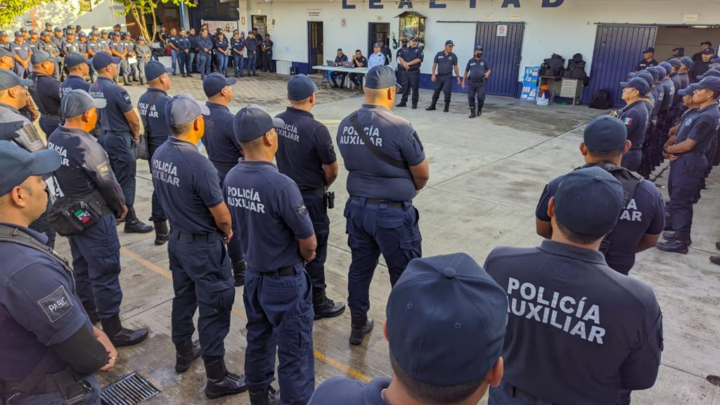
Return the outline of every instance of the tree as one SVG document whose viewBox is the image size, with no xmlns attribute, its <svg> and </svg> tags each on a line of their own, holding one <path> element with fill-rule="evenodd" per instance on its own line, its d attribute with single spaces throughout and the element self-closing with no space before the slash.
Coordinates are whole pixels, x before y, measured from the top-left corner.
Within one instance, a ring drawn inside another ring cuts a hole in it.
<svg viewBox="0 0 720 405">
<path fill-rule="evenodd" d="M 156 9 L 160 3 L 165 4 L 169 3 L 180 6 L 185 5 L 189 7 L 195 7 L 197 4 L 197 0 L 121 0 L 117 2 L 124 4 L 124 11 L 117 15 L 122 16 L 131 15 L 135 21 L 142 35 L 148 44 L 152 42 L 157 33 L 157 28 Z M 146 16 L 150 15 L 152 22 L 152 33 L 147 30 L 147 21 Z M 13 1 L 22 1 L 20 0 L 10 0 Z"/>
<path fill-rule="evenodd" d="M 35 7 L 40 6 L 46 3 L 70 3 L 70 0 L 0 0 L 0 27 L 3 26 L 13 25 L 17 17 L 21 16 Z M 101 0 L 81 0 L 79 9 L 71 6 L 71 9 L 79 14 L 86 11 L 90 10 L 90 1 L 97 3 Z"/>
</svg>

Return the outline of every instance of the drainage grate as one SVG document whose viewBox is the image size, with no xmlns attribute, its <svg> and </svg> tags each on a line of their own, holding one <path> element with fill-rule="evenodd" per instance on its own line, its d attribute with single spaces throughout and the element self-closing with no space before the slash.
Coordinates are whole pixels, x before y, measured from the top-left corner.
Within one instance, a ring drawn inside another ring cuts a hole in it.
<svg viewBox="0 0 720 405">
<path fill-rule="evenodd" d="M 117 381 L 109 385 L 102 389 L 101 398 L 102 405 L 134 405 L 158 395 L 160 391 L 141 375 L 134 373 L 122 377 Z"/>
<path fill-rule="evenodd" d="M 720 386 L 720 376 L 710 375 L 706 377 L 707 381 L 716 386 Z"/>
</svg>

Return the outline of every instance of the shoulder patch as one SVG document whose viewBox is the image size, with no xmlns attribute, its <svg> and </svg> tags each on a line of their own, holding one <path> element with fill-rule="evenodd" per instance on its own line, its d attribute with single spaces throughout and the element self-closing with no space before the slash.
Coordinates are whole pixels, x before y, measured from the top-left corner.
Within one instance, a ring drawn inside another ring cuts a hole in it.
<svg viewBox="0 0 720 405">
<path fill-rule="evenodd" d="M 109 164 L 110 163 L 104 163 L 102 164 L 97 166 L 98 173 L 102 175 L 105 175 L 111 172 L 111 168 Z"/>
<path fill-rule="evenodd" d="M 628 126 L 632 125 L 633 122 L 632 118 L 628 117 L 626 117 L 625 119 L 624 117 L 624 121 L 623 119 L 625 125 Z"/>
<path fill-rule="evenodd" d="M 301 204 L 296 207 L 296 210 L 299 216 L 305 216 L 308 212 L 306 206 L 303 204 Z"/>
<path fill-rule="evenodd" d="M 72 310 L 73 304 L 64 287 L 65 286 L 61 286 L 50 294 L 43 298 L 37 301 L 37 303 L 46 315 L 50 321 L 52 323 L 56 322 Z"/>
</svg>

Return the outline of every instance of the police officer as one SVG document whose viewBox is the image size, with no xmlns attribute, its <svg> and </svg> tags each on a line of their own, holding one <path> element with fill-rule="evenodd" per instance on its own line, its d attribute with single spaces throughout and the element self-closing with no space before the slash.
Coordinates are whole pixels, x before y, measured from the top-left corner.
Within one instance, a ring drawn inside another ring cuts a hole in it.
<svg viewBox="0 0 720 405">
<path fill-rule="evenodd" d="M 28 403 L 58 404 L 75 403 L 100 405 L 100 385 L 93 373 L 112 369 L 118 356 L 117 351 L 104 332 L 90 325 L 76 293 L 73 272 L 67 260 L 45 246 L 46 236 L 28 228 L 28 224 L 44 213 L 47 199 L 43 177 L 49 175 L 60 166 L 60 158 L 55 151 L 45 150 L 32 154 L 9 142 L 0 141 L 0 215 L 0 254 L 4 258 L 0 270 L 0 305 L 3 309 L 2 330 L 0 337 L 0 402 L 5 404 Z"/>
<path fill-rule="evenodd" d="M 603 241 L 600 250 L 604 255 L 608 266 L 618 272 L 627 275 L 634 265 L 637 253 L 655 246 L 664 227 L 665 210 L 661 195 L 652 182 L 643 180 L 636 174 L 620 166 L 624 153 L 634 146 L 628 138 L 629 126 L 621 119 L 602 116 L 590 122 L 584 130 L 583 143 L 579 146 L 585 162 L 584 168 L 597 166 L 607 171 L 620 181 L 627 193 L 622 211 L 616 226 Z M 551 198 L 555 196 L 559 186 L 566 176 L 560 176 L 551 181 L 545 188 L 536 207 L 536 231 L 541 236 L 551 239 L 554 235 L 548 208 Z"/>
<path fill-rule="evenodd" d="M 88 39 L 87 35 L 83 32 L 82 31 L 77 34 L 78 52 L 82 54 L 83 56 L 87 58 L 88 56 Z"/>
<path fill-rule="evenodd" d="M 175 42 L 176 47 L 177 45 L 178 63 L 179 67 L 182 77 L 191 77 L 191 67 L 189 63 L 189 59 L 190 41 L 186 34 L 185 30 L 181 28 L 179 34 Z"/>
<path fill-rule="evenodd" d="M 638 171 L 642 162 L 642 148 L 644 143 L 648 125 L 649 115 L 648 107 L 643 99 L 645 95 L 650 92 L 650 88 L 647 82 L 643 79 L 639 77 L 635 77 L 628 82 L 619 83 L 623 87 L 622 94 L 622 98 L 626 106 L 617 112 L 617 117 L 625 124 L 627 140 L 631 142 L 632 146 L 630 150 L 622 156 L 622 162 L 621 166 L 631 171 Z"/>
<path fill-rule="evenodd" d="M 390 347 L 390 363 L 394 373 L 393 378 L 378 378 L 366 383 L 342 377 L 328 379 L 318 387 L 308 405 L 332 405 L 399 404 L 408 405 L 441 404 L 477 405 L 490 386 L 498 386 L 503 376 L 502 346 L 508 317 L 506 293 L 474 260 L 462 252 L 449 255 L 413 260 L 394 287 L 387 302 L 385 335 Z M 484 308 L 482 313 L 476 310 L 480 307 Z"/>
<path fill-rule="evenodd" d="M 149 155 L 148 163 L 152 172 L 152 158 L 159 147 L 172 135 L 165 116 L 165 107 L 170 98 L 167 93 L 171 86 L 171 81 L 168 73 L 172 73 L 172 69 L 166 69 L 164 65 L 157 61 L 149 61 L 145 67 L 144 76 L 148 77 L 148 89 L 138 100 L 138 109 L 148 143 Z M 169 229 L 167 223 L 167 216 L 158 199 L 157 192 L 154 188 L 152 195 L 152 210 L 150 220 L 154 225 L 156 238 L 155 245 L 162 245 L 169 240 Z"/>
<path fill-rule="evenodd" d="M 73 52 L 83 53 L 80 46 L 79 42 L 75 39 L 74 30 L 71 29 L 66 32 L 65 40 L 63 43 L 61 50 L 61 54 L 63 58 L 69 54 Z M 66 72 L 65 66 L 63 66 L 63 70 L 61 73 L 61 80 L 65 80 L 64 79 Z"/>
<path fill-rule="evenodd" d="M 333 84 L 332 88 L 343 88 L 344 86 L 345 78 L 347 74 L 346 72 L 333 72 L 329 75 Z M 348 59 L 341 48 L 338 48 L 336 56 L 334 60 L 334 65 L 337 67 L 342 67 L 344 63 L 348 62 Z M 336 80 L 339 76 L 340 85 L 338 86 Z"/>
<path fill-rule="evenodd" d="M 172 75 L 177 75 L 178 70 L 177 65 L 179 62 L 179 48 L 177 42 L 179 38 L 176 29 L 172 28 L 169 35 L 167 37 L 167 44 L 169 48 L 170 46 L 171 51 L 172 67 L 173 71 Z"/>
<path fill-rule="evenodd" d="M 15 53 L 15 67 L 17 75 L 22 78 L 27 77 L 32 71 L 31 59 L 32 51 L 29 44 L 25 42 L 22 33 L 19 31 L 15 31 L 15 40 L 11 45 L 11 51 Z"/>
<path fill-rule="evenodd" d="M 142 35 L 137 37 L 137 44 L 134 45 L 134 52 L 136 56 L 137 60 L 137 70 L 140 84 L 144 85 L 146 81 L 145 69 L 150 60 L 152 55 L 152 51 L 145 41 L 145 39 Z"/>
<path fill-rule="evenodd" d="M 102 44 L 98 37 L 97 33 L 93 31 L 90 34 L 90 38 L 87 44 L 87 48 L 88 58 L 91 59 L 96 55 L 101 52 L 103 52 Z M 97 76 L 92 66 L 91 62 L 89 65 L 89 77 L 94 84 Z"/>
<path fill-rule="evenodd" d="M 206 76 L 210 74 L 212 66 L 212 60 L 213 44 L 211 38 L 208 34 L 207 28 L 203 28 L 201 31 L 201 35 L 198 39 L 199 52 L 198 57 L 198 64 L 201 76 L 201 80 L 204 80 Z"/>
<path fill-rule="evenodd" d="M 363 67 L 367 68 L 368 64 L 367 58 L 362 55 L 362 51 L 358 48 L 352 58 L 352 64 L 353 68 L 363 68 Z M 359 88 L 362 88 L 362 79 L 359 74 L 349 73 L 349 80 Z"/>
<path fill-rule="evenodd" d="M 403 80 L 402 84 L 403 90 L 401 101 L 396 107 L 406 107 L 406 102 L 412 90 L 412 109 L 416 109 L 419 98 L 419 90 L 420 66 L 424 59 L 423 51 L 418 48 L 418 37 L 413 37 L 410 41 L 410 47 L 403 50 L 397 59 L 403 70 Z"/>
<path fill-rule="evenodd" d="M 0 30 L 0 48 L 3 48 L 9 51 L 10 49 L 11 42 L 9 40 L 7 32 L 3 30 Z"/>
<path fill-rule="evenodd" d="M 685 89 L 690 84 L 690 80 L 688 72 L 692 67 L 693 63 L 692 59 L 688 57 L 684 57 L 680 59 L 682 65 L 679 70 L 678 73 L 680 77 L 681 83 L 681 89 Z"/>
<path fill-rule="evenodd" d="M 122 42 L 127 53 L 125 59 L 128 72 L 129 79 L 132 79 L 133 81 L 137 81 L 137 60 L 135 52 L 135 43 L 132 39 L 132 35 L 128 32 L 124 32 Z"/>
<path fill-rule="evenodd" d="M 0 69 L 13 70 L 15 64 L 14 59 L 15 53 L 8 50 L 0 46 Z"/>
<path fill-rule="evenodd" d="M 707 72 L 710 68 L 711 62 L 714 58 L 715 52 L 712 48 L 707 48 L 701 52 L 701 59 L 697 61 L 694 61 L 692 68 L 689 71 L 689 77 L 691 83 L 696 83 L 701 80 L 700 76 Z"/>
<path fill-rule="evenodd" d="M 647 389 L 654 385 L 660 364 L 662 345 L 662 315 L 652 289 L 640 280 L 622 275 L 608 267 L 602 254 L 598 251 L 605 236 L 614 229 L 623 210 L 624 192 L 622 183 L 601 167 L 590 167 L 577 170 L 566 175 L 549 201 L 547 213 L 551 219 L 552 240 L 545 240 L 536 248 L 497 247 L 488 255 L 484 268 L 507 293 L 509 318 L 503 352 L 505 375 L 500 386 L 490 390 L 489 404 L 600 404 L 629 403 L 618 397 L 630 395 L 627 391 Z"/>
<path fill-rule="evenodd" d="M 38 42 L 37 48 L 42 50 L 48 53 L 52 57 L 58 59 L 54 63 L 55 67 L 54 67 L 52 76 L 56 79 L 60 79 L 60 65 L 59 63 L 60 51 L 51 40 L 53 34 L 49 31 L 43 31 L 41 34 L 39 44 Z"/>
<path fill-rule="evenodd" d="M 32 62 L 34 70 L 30 77 L 34 84 L 30 87 L 31 96 L 41 113 L 39 125 L 47 137 L 59 126 L 61 121 L 60 112 L 60 89 L 61 83 L 52 76 L 57 59 L 51 57 L 46 51 L 38 50 L 32 54 Z"/>
<path fill-rule="evenodd" d="M 313 310 L 310 291 L 311 283 L 303 265 L 315 259 L 317 245 L 311 220 L 297 184 L 290 178 L 280 173 L 272 162 L 278 147 L 278 137 L 275 128 L 284 124 L 254 104 L 237 112 L 234 122 L 235 133 L 246 156 L 228 174 L 224 183 L 225 198 L 239 227 L 243 249 L 248 265 L 243 299 L 247 317 L 247 346 L 245 356 L 245 370 L 252 405 L 280 405 L 280 395 L 272 386 L 276 353 L 279 359 L 278 375 L 283 404 L 306 405 L 315 387 L 314 355 L 312 334 Z"/>
<path fill-rule="evenodd" d="M 128 213 L 121 190 L 110 167 L 110 163 L 104 151 L 89 132 L 94 129 L 97 121 L 97 108 L 102 108 L 105 104 L 104 100 L 94 99 L 84 90 L 74 90 L 63 96 L 62 111 L 65 121 L 48 137 L 48 148 L 53 149 L 61 155 L 61 167 L 55 172 L 62 194 L 76 202 L 82 201 L 87 204 L 96 204 L 102 213 L 94 224 L 84 227 L 81 232 L 68 236 L 73 258 L 73 264 L 81 303 L 94 323 L 99 318 L 105 332 L 116 347 L 134 345 L 143 341 L 148 335 L 147 329 L 133 330 L 123 327 L 119 314 L 123 295 L 119 279 L 121 269 L 120 260 L 120 243 L 116 228 L 116 220 L 120 220 Z"/>
<path fill-rule="evenodd" d="M 175 293 L 172 312 L 172 340 L 176 347 L 176 371 L 183 372 L 188 370 L 192 361 L 202 352 L 207 381 L 204 394 L 211 399 L 239 393 L 248 389 L 244 377 L 227 372 L 224 360 L 225 353 L 224 340 L 229 331 L 232 306 L 235 298 L 235 291 L 224 244 L 233 236 L 231 215 L 224 201 L 215 169 L 207 158 L 201 155 L 195 146 L 204 132 L 203 112 L 207 114 L 207 109 L 198 103 L 188 94 L 181 94 L 168 101 L 165 107 L 165 117 L 173 136 L 155 151 L 152 160 L 153 181 L 159 200 L 171 223 L 172 232 L 168 249 Z M 199 306 L 198 325 L 201 349 L 191 340 L 194 332 L 193 317 Z"/>
<path fill-rule="evenodd" d="M 68 71 L 68 75 L 65 80 L 61 84 L 59 92 L 60 99 L 72 90 L 79 89 L 89 92 L 90 85 L 86 80 L 89 74 L 89 66 L 92 62 L 86 59 L 80 53 L 70 53 L 65 59 L 66 67 Z"/>
<path fill-rule="evenodd" d="M 233 36 L 230 40 L 230 45 L 231 55 L 233 56 L 234 76 L 236 78 L 243 77 L 244 55 L 244 47 L 245 49 L 244 40 L 240 37 L 239 33 L 235 32 Z"/>
<path fill-rule="evenodd" d="M 258 53 L 258 49 L 261 39 L 256 36 L 258 35 L 254 32 L 248 33 L 248 38 L 246 39 L 245 44 L 247 52 L 247 57 L 248 59 L 246 67 L 248 76 L 257 76 L 256 72 Z"/>
<path fill-rule="evenodd" d="M 336 303 L 327 297 L 324 266 L 327 256 L 327 247 L 330 228 L 330 220 L 327 213 L 330 204 L 334 205 L 334 193 L 326 192 L 338 177 L 338 165 L 331 136 L 326 126 L 315 120 L 311 112 L 316 103 L 316 85 L 306 76 L 301 74 L 293 77 L 289 82 L 287 96 L 291 106 L 278 116 L 284 123 L 283 127 L 277 129 L 279 143 L 276 158 L 278 170 L 295 181 L 299 187 L 310 216 L 317 241 L 316 259 L 306 264 L 306 268 L 312 283 L 315 319 L 337 317 L 345 311 L 344 303 Z"/>
<path fill-rule="evenodd" d="M 265 72 L 272 72 L 272 62 L 273 48 L 274 42 L 270 38 L 270 34 L 265 34 L 264 40 L 261 44 L 262 56 L 262 70 Z"/>
<path fill-rule="evenodd" d="M 445 97 L 445 101 L 444 112 L 449 112 L 449 107 L 451 99 L 452 81 L 452 74 L 454 70 L 458 85 L 462 85 L 459 72 L 457 55 L 452 52 L 454 45 L 452 40 L 445 41 L 445 49 L 436 54 L 433 63 L 431 73 L 431 81 L 435 83 L 435 87 L 431 104 L 425 111 L 432 111 L 436 109 L 436 104 L 442 91 Z M 437 75 L 435 74 L 437 70 Z"/>
<path fill-rule="evenodd" d="M 469 118 L 473 118 L 481 116 L 486 96 L 486 87 L 485 82 L 490 76 L 492 67 L 482 56 L 484 51 L 482 46 L 476 45 L 474 49 L 474 57 L 467 62 L 461 86 L 464 89 L 469 82 L 468 95 L 469 104 L 471 112 Z M 476 98 L 477 100 L 477 111 L 476 108 Z"/>
<path fill-rule="evenodd" d="M 110 55 L 112 55 L 112 48 L 111 50 L 112 39 L 109 38 L 109 34 L 106 30 L 102 30 L 101 33 L 100 38 L 99 40 L 102 52 L 104 52 Z"/>
<path fill-rule="evenodd" d="M 685 116 L 684 121 L 677 132 L 674 144 L 665 148 L 663 152 L 671 161 L 669 182 L 670 198 L 669 208 L 671 228 L 675 231 L 675 235 L 666 242 L 658 244 L 658 249 L 669 252 L 686 254 L 691 243 L 690 237 L 693 215 L 693 204 L 700 187 L 701 182 L 704 177 L 708 162 L 706 153 L 717 134 L 720 118 L 717 101 L 720 96 L 720 78 L 714 77 L 707 77 L 698 84 L 693 96 L 693 102 L 698 106 L 697 110 Z"/>
<path fill-rule="evenodd" d="M 386 44 L 384 39 L 380 38 L 377 42 L 380 46 L 382 54 L 385 56 L 385 61 L 384 65 L 389 65 L 392 60 L 392 53 Z"/>
<path fill-rule="evenodd" d="M 678 106 L 681 102 L 681 98 L 678 93 L 682 88 L 682 81 L 680 76 L 679 71 L 683 65 L 679 59 L 671 59 L 668 63 L 671 67 L 670 74 L 669 76 L 673 84 L 675 90 L 672 105 L 674 112 L 675 116 L 679 116 L 677 109 Z"/>
<path fill-rule="evenodd" d="M 100 53 L 93 58 L 92 63 L 98 75 L 98 80 L 90 87 L 90 94 L 95 98 L 105 99 L 108 105 L 101 110 L 100 118 L 101 124 L 101 132 L 99 141 L 108 154 L 113 172 L 122 188 L 128 210 L 124 229 L 126 233 L 150 233 L 154 227 L 145 224 L 137 218 L 134 208 L 136 185 L 136 161 L 132 148 L 132 141 L 139 141 L 140 123 L 138 115 L 134 111 L 130 97 L 126 91 L 112 81 L 117 75 L 118 64 L 120 60 L 105 53 Z"/>
<path fill-rule="evenodd" d="M 639 61 L 637 65 L 634 70 L 634 72 L 638 72 L 644 70 L 649 67 L 656 67 L 659 63 L 655 60 L 654 55 L 655 51 L 654 47 L 647 47 L 643 52 L 643 59 Z"/>
<path fill-rule="evenodd" d="M 202 141 L 208 153 L 208 157 L 217 170 L 221 189 L 228 173 L 243 155 L 242 150 L 234 132 L 233 125 L 234 116 L 229 112 L 228 105 L 232 100 L 233 94 L 232 87 L 237 81 L 233 78 L 225 78 L 221 73 L 212 73 L 203 80 L 203 90 L 208 99 L 206 105 L 210 113 L 204 117 L 205 121 L 205 131 Z M 236 287 L 243 286 L 245 278 L 245 272 L 246 264 L 241 244 L 238 230 L 234 229 L 235 236 L 228 242 L 228 253 L 231 259 Z"/>
<path fill-rule="evenodd" d="M 37 48 L 38 50 L 38 43 L 39 41 L 38 32 L 34 30 L 30 30 L 29 33 L 29 38 L 28 42 L 32 52 L 36 51 Z"/>
<path fill-rule="evenodd" d="M 403 73 L 405 69 L 401 65 L 399 60 L 400 56 L 408 46 L 408 41 L 405 37 L 401 41 L 401 47 L 397 50 L 395 55 L 397 63 L 396 70 L 395 68 L 396 74 L 396 80 L 399 84 L 403 83 Z"/>
<path fill-rule="evenodd" d="M 380 253 L 385 257 L 392 286 L 396 283 L 410 260 L 421 256 L 421 237 L 418 224 L 419 214 L 411 201 L 426 184 L 429 178 L 429 167 L 420 141 L 415 130 L 408 121 L 393 114 L 390 110 L 396 98 L 396 83 L 393 70 L 387 66 L 378 66 L 367 72 L 365 86 L 365 102 L 361 108 L 344 119 L 338 127 L 337 142 L 348 172 L 347 189 L 350 197 L 346 204 L 344 215 L 347 219 L 348 244 L 351 249 L 352 257 L 348 278 L 349 302 L 352 318 L 351 344 L 360 346 L 365 335 L 372 331 L 373 321 L 367 315 L 370 306 L 369 289 Z"/>
<path fill-rule="evenodd" d="M 388 63 L 386 56 L 381 51 L 382 47 L 380 43 L 375 43 L 373 46 L 373 52 L 368 58 L 368 69 L 376 66 L 387 65 Z"/>
<path fill-rule="evenodd" d="M 129 74 L 127 58 L 128 52 L 125 45 L 121 40 L 122 36 L 120 32 L 113 32 L 113 39 L 111 43 L 110 42 L 111 55 L 119 59 L 119 66 L 115 73 L 114 80 L 119 83 L 118 79 L 120 72 L 123 77 L 123 81 L 125 86 L 130 86 L 129 78 Z"/>
<path fill-rule="evenodd" d="M 59 65 L 58 74 L 62 74 L 61 73 L 64 67 L 63 64 L 63 60 L 62 49 L 64 41 L 62 28 L 56 26 L 53 31 L 53 35 L 51 40 L 58 50 L 59 54 Z"/>
</svg>

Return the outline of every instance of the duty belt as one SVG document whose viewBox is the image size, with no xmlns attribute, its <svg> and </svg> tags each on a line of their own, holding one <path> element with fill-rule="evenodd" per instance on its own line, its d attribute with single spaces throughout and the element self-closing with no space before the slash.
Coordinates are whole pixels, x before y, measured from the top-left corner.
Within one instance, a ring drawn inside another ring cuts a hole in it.
<svg viewBox="0 0 720 405">
<path fill-rule="evenodd" d="M 485 79 L 481 79 L 483 78 L 479 79 L 469 79 L 469 82 L 473 84 L 479 84 L 483 83 Z"/>
<path fill-rule="evenodd" d="M 539 404 L 548 405 L 554 405 L 550 402 L 540 400 L 534 396 L 517 387 L 510 385 L 512 384 L 504 383 L 504 389 L 505 393 L 510 397 L 519 399 L 527 405 L 535 405 Z"/>
<path fill-rule="evenodd" d="M 22 401 L 23 397 L 55 393 L 59 394 L 65 398 L 73 395 L 82 394 L 81 388 L 84 388 L 85 392 L 90 392 L 92 388 L 88 382 L 74 372 L 69 367 L 57 373 L 44 375 L 30 392 L 24 393 L 20 392 L 18 388 L 23 382 L 16 382 L 0 380 L 0 395 L 7 398 L 5 402 L 8 405 L 14 405 L 16 400 Z M 76 392 L 72 393 L 68 392 L 71 385 Z"/>
<path fill-rule="evenodd" d="M 56 121 L 60 121 L 62 120 L 60 116 L 59 115 L 55 115 L 44 113 L 41 115 L 41 119 L 42 118 L 48 119 Z"/>
<path fill-rule="evenodd" d="M 177 239 L 181 239 L 192 242 L 205 242 L 210 243 L 214 241 L 221 236 L 217 233 L 198 234 L 194 234 L 187 232 L 177 230 L 171 232 Z"/>
<path fill-rule="evenodd" d="M 395 202 L 384 200 L 380 200 L 372 198 L 368 198 L 361 197 L 355 196 L 351 196 L 351 201 L 362 202 L 363 198 L 365 199 L 365 205 L 371 205 L 380 206 L 382 203 L 388 207 L 397 208 L 404 208 L 406 203 L 400 202 Z"/>
<path fill-rule="evenodd" d="M 307 189 L 301 190 L 301 194 L 305 195 L 324 196 L 325 194 L 325 188 L 323 187 L 318 187 L 320 188 L 312 189 Z"/>
<path fill-rule="evenodd" d="M 289 267 L 284 267 L 277 270 L 278 271 L 270 272 L 263 272 L 259 273 L 265 276 L 271 276 L 276 275 L 279 277 L 285 277 L 294 276 L 296 273 L 295 268 L 292 266 L 287 266 Z"/>
</svg>

